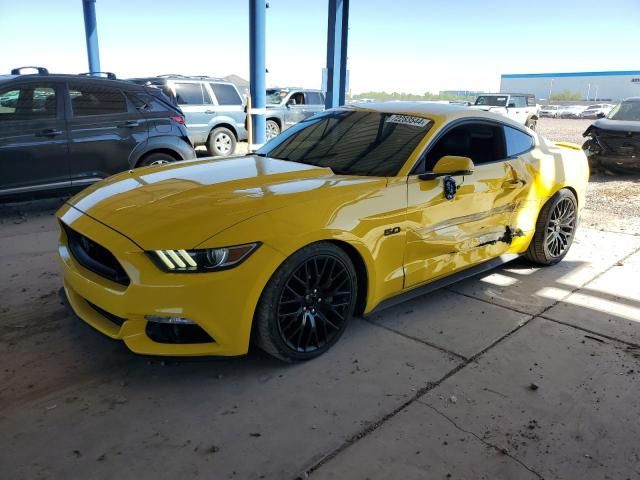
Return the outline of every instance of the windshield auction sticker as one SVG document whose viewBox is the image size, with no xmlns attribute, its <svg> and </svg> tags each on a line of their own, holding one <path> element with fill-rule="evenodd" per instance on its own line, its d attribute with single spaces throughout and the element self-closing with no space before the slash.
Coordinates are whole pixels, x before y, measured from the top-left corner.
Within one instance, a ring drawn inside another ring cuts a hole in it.
<svg viewBox="0 0 640 480">
<path fill-rule="evenodd" d="M 385 121 L 387 123 L 393 123 L 423 128 L 429 125 L 431 121 L 428 119 L 420 117 L 405 115 L 394 114 L 388 117 Z"/>
</svg>

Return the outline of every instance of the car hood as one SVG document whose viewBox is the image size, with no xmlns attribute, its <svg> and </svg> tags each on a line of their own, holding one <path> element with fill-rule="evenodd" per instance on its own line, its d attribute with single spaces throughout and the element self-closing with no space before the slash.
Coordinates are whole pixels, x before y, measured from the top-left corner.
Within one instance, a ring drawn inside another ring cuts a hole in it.
<svg viewBox="0 0 640 480">
<path fill-rule="evenodd" d="M 604 130 L 608 130 L 630 132 L 640 132 L 640 121 L 634 121 L 612 120 L 603 118 L 595 121 L 591 126 Z"/>
<path fill-rule="evenodd" d="M 374 181 L 373 177 L 357 177 L 336 175 L 329 169 L 259 156 L 246 156 L 219 160 L 199 160 L 176 163 L 169 165 L 136 169 L 109 178 L 90 187 L 68 201 L 73 207 L 127 237 L 143 249 L 193 248 L 222 231 L 249 218 L 284 207 L 293 202 L 302 202 L 317 198 L 320 189 L 338 189 L 343 186 Z"/>
</svg>

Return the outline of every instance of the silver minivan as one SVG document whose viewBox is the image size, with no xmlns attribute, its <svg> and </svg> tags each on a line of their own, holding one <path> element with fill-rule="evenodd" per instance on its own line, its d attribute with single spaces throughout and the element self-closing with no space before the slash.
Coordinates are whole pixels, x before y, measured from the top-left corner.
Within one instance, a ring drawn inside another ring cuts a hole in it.
<svg viewBox="0 0 640 480">
<path fill-rule="evenodd" d="M 190 139 L 195 146 L 203 145 L 207 147 L 209 154 L 215 156 L 226 156 L 234 153 L 237 142 L 247 139 L 245 102 L 234 84 L 225 80 L 209 77 L 199 77 L 176 75 L 164 75 L 156 77 L 135 78 L 130 80 L 136 83 L 156 86 L 161 88 L 181 109 L 185 116 Z"/>
</svg>

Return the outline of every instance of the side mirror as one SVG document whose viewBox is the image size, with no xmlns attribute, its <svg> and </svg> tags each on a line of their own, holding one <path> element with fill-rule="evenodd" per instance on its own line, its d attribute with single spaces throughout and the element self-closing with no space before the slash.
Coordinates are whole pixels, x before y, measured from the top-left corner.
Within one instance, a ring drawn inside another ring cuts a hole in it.
<svg viewBox="0 0 640 480">
<path fill-rule="evenodd" d="M 431 172 L 422 173 L 419 177 L 422 180 L 431 180 L 439 177 L 446 176 L 469 175 L 473 173 L 474 165 L 472 160 L 468 157 L 456 156 L 444 156 L 437 161 Z"/>
<path fill-rule="evenodd" d="M 516 104 L 515 106 L 515 103 L 511 102 L 509 104 L 508 102 L 507 108 L 515 108 Z"/>
</svg>

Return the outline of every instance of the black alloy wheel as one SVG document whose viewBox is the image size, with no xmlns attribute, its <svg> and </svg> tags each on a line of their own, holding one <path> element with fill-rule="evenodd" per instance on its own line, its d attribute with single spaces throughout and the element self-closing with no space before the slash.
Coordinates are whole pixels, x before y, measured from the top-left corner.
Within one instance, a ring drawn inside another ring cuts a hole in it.
<svg viewBox="0 0 640 480">
<path fill-rule="evenodd" d="M 575 230 L 577 215 L 574 202 L 569 198 L 562 198 L 554 207 L 551 213 L 547 226 L 545 242 L 545 247 L 551 257 L 559 257 L 563 255 L 570 246 Z"/>
<path fill-rule="evenodd" d="M 568 252 L 573 240 L 577 226 L 577 201 L 575 196 L 570 190 L 564 189 L 558 192 L 544 205 L 539 214 L 533 238 L 526 253 L 526 257 L 533 262 L 543 265 L 551 265 L 560 262 Z"/>
<path fill-rule="evenodd" d="M 339 339 L 353 314 L 357 295 L 357 280 L 355 270 L 348 256 L 338 247 L 329 243 L 317 243 L 304 248 L 285 261 L 272 278 L 263 293 L 257 314 L 254 337 L 258 346 L 273 356 L 288 361 L 311 359 L 325 352 Z"/>
</svg>

